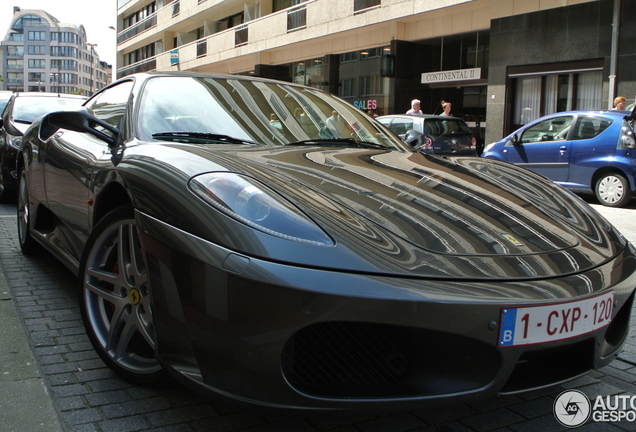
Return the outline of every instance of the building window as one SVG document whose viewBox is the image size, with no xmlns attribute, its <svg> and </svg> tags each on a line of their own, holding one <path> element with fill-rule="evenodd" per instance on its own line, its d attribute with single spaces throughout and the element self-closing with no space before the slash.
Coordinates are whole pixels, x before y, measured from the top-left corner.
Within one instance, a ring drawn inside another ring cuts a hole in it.
<svg viewBox="0 0 636 432">
<path fill-rule="evenodd" d="M 24 67 L 24 60 L 20 59 L 8 59 L 7 62 L 7 68 L 10 69 L 18 69 L 22 70 Z"/>
<path fill-rule="evenodd" d="M 29 72 L 28 77 L 28 81 L 33 82 L 40 81 L 44 82 L 45 78 L 45 73 L 41 72 Z"/>
<path fill-rule="evenodd" d="M 78 58 L 78 49 L 74 47 L 66 46 L 52 46 L 51 49 L 51 56 L 64 57 L 71 57 Z"/>
<path fill-rule="evenodd" d="M 14 84 L 19 83 L 23 83 L 24 77 L 23 79 L 24 73 L 10 72 L 7 74 L 8 82 Z"/>
<path fill-rule="evenodd" d="M 24 35 L 20 33 L 10 33 L 7 38 L 6 40 L 9 41 L 15 41 L 20 42 L 24 40 Z"/>
<path fill-rule="evenodd" d="M 360 12 L 365 11 L 371 8 L 377 7 L 381 5 L 381 0 L 354 0 L 354 12 Z"/>
<path fill-rule="evenodd" d="M 46 46 L 44 45 L 29 45 L 28 48 L 28 54 L 37 55 L 46 55 Z"/>
<path fill-rule="evenodd" d="M 355 96 L 355 80 L 356 79 L 352 78 L 341 79 L 339 85 L 339 97 L 351 97 Z"/>
<path fill-rule="evenodd" d="M 359 79 L 360 84 L 359 91 L 360 96 L 381 95 L 383 94 L 383 89 L 382 87 L 383 83 L 383 79 L 378 75 L 373 75 L 371 76 L 361 76 Z"/>
<path fill-rule="evenodd" d="M 289 31 L 301 29 L 306 27 L 306 7 L 301 7 L 288 11 L 287 16 L 287 30 Z"/>
<path fill-rule="evenodd" d="M 42 19 L 40 16 L 29 14 L 21 16 L 19 19 L 17 19 L 11 28 L 17 30 L 22 30 L 26 27 L 35 27 L 47 24 L 47 21 Z"/>
<path fill-rule="evenodd" d="M 46 68 L 46 60 L 44 59 L 29 59 L 28 62 L 28 67 L 31 68 L 42 68 L 42 69 Z"/>
<path fill-rule="evenodd" d="M 305 2 L 308 0 L 274 0 L 273 3 L 273 12 L 276 12 Z"/>
<path fill-rule="evenodd" d="M 145 19 L 149 16 L 156 12 L 156 2 L 154 1 L 149 4 L 141 9 L 126 17 L 123 21 L 123 28 L 125 29 L 132 26 L 141 21 Z"/>
<path fill-rule="evenodd" d="M 125 65 L 129 65 L 155 56 L 155 45 L 156 44 L 152 43 L 147 45 L 129 53 L 124 55 L 124 61 Z"/>
<path fill-rule="evenodd" d="M 78 69 L 78 62 L 74 60 L 51 60 L 51 68 L 61 70 L 70 70 L 77 71 Z"/>
<path fill-rule="evenodd" d="M 9 45 L 7 46 L 6 47 L 8 56 L 18 56 L 22 57 L 24 54 L 24 47 L 22 46 L 15 46 Z"/>
<path fill-rule="evenodd" d="M 515 89 L 515 98 L 513 118 L 513 128 L 517 128 L 548 114 L 571 110 L 597 110 L 602 108 L 602 86 L 603 82 L 602 70 L 575 73 L 547 74 L 516 77 L 514 81 Z"/>
<path fill-rule="evenodd" d="M 46 32 L 42 31 L 29 31 L 28 34 L 28 40 L 31 41 L 46 41 Z"/>
<path fill-rule="evenodd" d="M 58 76 L 59 83 L 70 84 L 77 84 L 78 82 L 78 78 L 76 74 L 68 73 L 60 73 Z"/>
<path fill-rule="evenodd" d="M 248 43 L 248 29 L 247 25 L 244 26 L 236 29 L 235 32 L 235 46 L 239 46 L 244 45 Z"/>
<path fill-rule="evenodd" d="M 197 43 L 197 57 L 202 57 L 206 55 L 207 53 L 207 40 L 200 42 Z"/>
<path fill-rule="evenodd" d="M 180 14 L 180 4 L 179 0 L 175 0 L 177 1 L 173 2 L 172 12 L 172 16 L 174 17 Z"/>
<path fill-rule="evenodd" d="M 77 34 L 70 32 L 52 32 L 51 35 L 51 40 L 54 41 L 69 43 L 79 44 L 79 37 Z"/>
</svg>

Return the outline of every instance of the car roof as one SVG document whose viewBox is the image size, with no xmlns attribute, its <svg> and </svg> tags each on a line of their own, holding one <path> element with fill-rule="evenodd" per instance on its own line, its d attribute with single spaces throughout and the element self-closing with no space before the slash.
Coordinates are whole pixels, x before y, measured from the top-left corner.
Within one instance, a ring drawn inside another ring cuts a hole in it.
<svg viewBox="0 0 636 432">
<path fill-rule="evenodd" d="M 393 118 L 400 117 L 423 118 L 436 118 L 448 120 L 464 120 L 458 117 L 448 116 L 444 116 L 432 114 L 390 114 L 388 115 L 383 115 L 376 118 Z"/>
<path fill-rule="evenodd" d="M 13 97 L 55 97 L 68 98 L 87 99 L 87 97 L 85 96 L 72 94 L 62 93 L 38 92 L 16 92 Z"/>
<path fill-rule="evenodd" d="M 544 118 L 565 115 L 575 115 L 582 116 L 580 115 L 593 116 L 609 116 L 624 117 L 630 115 L 630 111 L 616 110 L 572 110 L 566 111 L 552 113 L 539 118 Z"/>
</svg>

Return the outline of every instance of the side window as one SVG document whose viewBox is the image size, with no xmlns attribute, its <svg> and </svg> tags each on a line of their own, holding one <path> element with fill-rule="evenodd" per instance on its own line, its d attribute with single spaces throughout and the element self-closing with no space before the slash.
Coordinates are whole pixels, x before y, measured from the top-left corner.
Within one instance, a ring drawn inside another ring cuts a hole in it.
<svg viewBox="0 0 636 432">
<path fill-rule="evenodd" d="M 578 140 L 586 139 L 590 139 L 595 137 L 605 130 L 612 123 L 609 120 L 596 117 L 585 117 L 581 116 L 577 122 L 573 139 Z"/>
<path fill-rule="evenodd" d="M 554 141 L 562 141 L 567 139 L 573 120 L 573 116 L 564 116 L 545 120 L 530 127 L 524 131 L 521 137 L 521 144 L 527 144 Z"/>
<path fill-rule="evenodd" d="M 409 130 L 413 129 L 413 119 L 395 118 L 392 122 L 389 128 L 392 131 L 396 134 L 405 134 Z"/>
<path fill-rule="evenodd" d="M 126 111 L 128 101 L 133 85 L 133 81 L 127 81 L 110 88 L 99 94 L 85 106 L 92 112 L 94 116 L 116 128 L 119 127 L 119 123 Z"/>
</svg>

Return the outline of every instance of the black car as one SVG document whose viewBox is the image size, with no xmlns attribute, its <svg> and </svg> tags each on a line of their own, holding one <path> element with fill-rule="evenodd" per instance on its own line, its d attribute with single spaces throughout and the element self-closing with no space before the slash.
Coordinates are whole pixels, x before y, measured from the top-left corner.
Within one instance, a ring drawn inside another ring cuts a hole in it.
<svg viewBox="0 0 636 432">
<path fill-rule="evenodd" d="M 81 105 L 88 97 L 66 94 L 35 92 L 15 92 L 10 97 L 0 119 L 0 202 L 5 202 L 15 199 L 15 191 L 17 187 L 17 174 L 15 169 L 16 155 L 24 132 L 32 122 L 40 116 L 49 112 L 75 108 Z"/>
<path fill-rule="evenodd" d="M 18 156 L 18 239 L 24 254 L 45 248 L 77 275 L 80 309 L 89 338 L 102 359 L 123 378 L 142 383 L 162 381 L 167 373 L 202 391 L 261 406 L 316 410 L 401 409 L 472 400 L 534 389 L 563 382 L 610 363 L 627 338 L 636 274 L 635 248 L 585 202 L 539 175 L 504 162 L 476 157 L 438 156 L 414 152 L 386 128 L 350 104 L 318 89 L 253 77 L 157 72 L 127 76 L 104 88 L 74 112 L 55 112 L 39 118 L 26 132 Z M 347 124 L 336 132 L 327 121 L 335 112 Z"/>
<path fill-rule="evenodd" d="M 475 156 L 480 154 L 477 148 L 477 142 L 470 128 L 462 119 L 450 116 L 394 114 L 375 118 L 396 134 L 415 150 L 425 153 Z"/>
</svg>

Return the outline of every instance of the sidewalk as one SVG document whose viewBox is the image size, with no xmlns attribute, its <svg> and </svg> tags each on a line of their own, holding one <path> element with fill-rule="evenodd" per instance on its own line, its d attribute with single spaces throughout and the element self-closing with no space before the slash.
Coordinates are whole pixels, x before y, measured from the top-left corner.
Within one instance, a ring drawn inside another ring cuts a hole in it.
<svg viewBox="0 0 636 432">
<path fill-rule="evenodd" d="M 59 419 L 43 380 L 39 375 L 30 347 L 26 339 L 24 327 L 19 318 L 4 275 L 0 271 L 0 432 L 62 432 L 63 430 Z"/>
</svg>

